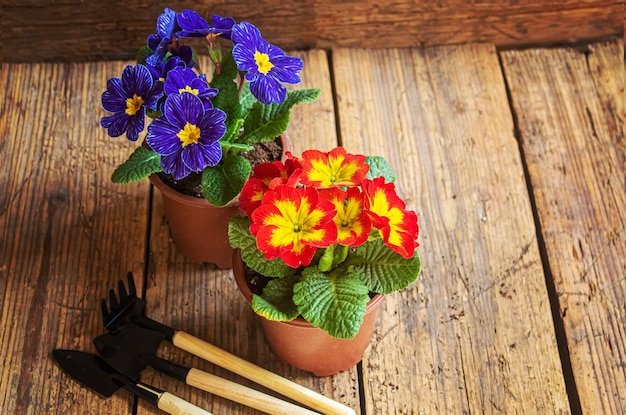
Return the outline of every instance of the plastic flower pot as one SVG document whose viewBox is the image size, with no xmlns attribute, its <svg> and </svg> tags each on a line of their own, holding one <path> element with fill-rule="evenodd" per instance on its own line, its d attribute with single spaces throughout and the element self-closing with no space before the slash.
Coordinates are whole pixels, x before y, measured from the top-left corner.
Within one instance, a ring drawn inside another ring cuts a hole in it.
<svg viewBox="0 0 626 415">
<path fill-rule="evenodd" d="M 203 198 L 198 198 L 180 193 L 163 182 L 158 175 L 154 174 L 149 177 L 151 182 L 161 193 L 166 217 L 174 243 L 178 251 L 188 259 L 199 264 L 207 262 L 215 264 L 219 269 L 232 269 L 233 250 L 230 245 L 228 237 L 228 222 L 233 216 L 244 214 L 238 207 L 238 200 L 225 207 L 216 207 Z M 282 160 L 286 158 L 285 151 L 291 151 L 291 143 L 287 135 L 283 133 L 280 137 L 283 151 Z"/>
<path fill-rule="evenodd" d="M 332 337 L 325 331 L 316 327 L 300 317 L 288 322 L 281 322 L 271 321 L 259 316 L 266 340 L 275 356 L 286 363 L 297 368 L 311 372 L 317 376 L 329 376 L 352 368 L 361 360 L 370 342 L 376 325 L 377 314 L 384 296 L 377 293 L 367 304 L 366 311 L 362 325 L 357 335 L 351 339 L 341 339 Z M 247 283 L 242 259 L 239 250 L 235 250 L 233 257 L 233 273 L 238 287 L 249 304 L 252 300 L 252 293 Z"/>
</svg>

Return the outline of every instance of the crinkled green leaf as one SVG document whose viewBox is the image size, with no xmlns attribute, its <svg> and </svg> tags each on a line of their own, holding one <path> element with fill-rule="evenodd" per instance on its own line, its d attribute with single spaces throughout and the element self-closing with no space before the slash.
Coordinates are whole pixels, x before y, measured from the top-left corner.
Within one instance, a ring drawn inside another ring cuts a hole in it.
<svg viewBox="0 0 626 415">
<path fill-rule="evenodd" d="M 140 146 L 133 152 L 125 162 L 116 168 L 112 175 L 111 180 L 115 183 L 129 183 L 138 181 L 148 177 L 149 176 L 154 173 L 161 172 L 162 168 L 159 154 L 158 154 L 151 150 Z"/>
<path fill-rule="evenodd" d="M 289 267 L 280 259 L 269 260 L 265 259 L 264 255 L 257 247 L 255 237 L 249 232 L 250 220 L 246 217 L 238 216 L 230 219 L 228 230 L 228 234 L 230 243 L 233 248 L 240 248 L 243 262 L 249 267 L 260 274 L 269 277 L 275 277 L 279 278 L 294 275 L 297 269 Z"/>
<path fill-rule="evenodd" d="M 387 160 L 380 156 L 366 156 L 366 162 L 370 167 L 368 172 L 365 178 L 372 179 L 382 176 L 384 177 L 386 182 L 394 182 L 396 179 L 389 164 Z"/>
<path fill-rule="evenodd" d="M 248 82 L 246 82 L 243 87 L 240 95 L 241 113 L 241 118 L 245 119 L 248 113 L 252 107 L 257 101 L 256 97 L 251 93 Z"/>
<path fill-rule="evenodd" d="M 280 104 L 275 104 L 265 105 L 258 102 L 254 104 L 249 114 L 244 123 L 244 131 L 237 141 L 244 143 L 269 141 L 273 140 L 286 130 L 289 122 L 291 109 L 297 104 L 315 101 L 321 92 L 319 89 L 309 89 L 304 90 L 289 91 L 285 100 Z"/>
<path fill-rule="evenodd" d="M 220 74 L 215 73 L 210 83 L 210 87 L 219 89 L 218 95 L 211 99 L 213 106 L 222 110 L 227 114 L 227 125 L 233 122 L 241 116 L 241 107 L 239 102 L 238 87 L 234 80 L 236 73 L 236 67 L 234 77 L 233 75 L 228 62 L 229 62 L 228 55 L 232 61 L 232 55 L 229 53 L 224 56 L 224 60 L 222 63 L 222 70 Z"/>
<path fill-rule="evenodd" d="M 318 269 L 323 272 L 328 272 L 336 267 L 346 259 L 349 250 L 349 246 L 337 244 L 328 247 L 323 250 L 323 255 L 319 259 L 318 265 Z"/>
<path fill-rule="evenodd" d="M 324 252 L 318 263 L 318 269 L 322 272 L 326 272 L 331 270 L 334 256 L 334 251 L 335 245 L 331 245 L 323 250 Z"/>
<path fill-rule="evenodd" d="M 232 119 L 227 119 L 226 126 L 227 124 L 227 129 L 223 137 L 220 139 L 220 143 L 224 146 L 225 143 L 234 143 L 237 137 L 240 133 L 243 123 L 243 119 L 239 118 Z"/>
<path fill-rule="evenodd" d="M 325 274 L 314 268 L 308 268 L 303 271 L 301 280 L 294 285 L 294 294 L 293 299 L 301 315 L 312 324 L 328 332 L 331 336 L 339 338 L 353 338 L 359 331 L 365 314 L 366 306 L 369 300 L 368 289 L 356 273 L 348 272 L 343 275 Z"/>
<path fill-rule="evenodd" d="M 217 166 L 206 168 L 202 175 L 202 189 L 204 197 L 213 205 L 219 207 L 225 206 L 232 202 L 240 193 L 252 170 L 250 163 L 243 157 L 236 155 L 227 155 Z"/>
<path fill-rule="evenodd" d="M 381 239 L 376 239 L 369 241 L 358 247 L 355 253 L 350 253 L 345 263 L 352 265 L 371 292 L 386 294 L 404 289 L 410 284 L 417 280 L 421 266 L 420 258 L 417 250 L 412 258 L 406 259 L 386 246 Z"/>
<path fill-rule="evenodd" d="M 253 295 L 252 302 L 252 307 L 255 312 L 268 320 L 277 321 L 290 321 L 298 317 L 300 313 L 293 301 L 293 288 L 295 283 L 299 281 L 299 276 L 296 275 L 284 278 L 278 278 L 270 280 L 264 289 L 262 295 Z"/>
<path fill-rule="evenodd" d="M 232 53 L 232 49 L 226 51 L 222 56 L 222 60 L 220 64 L 220 76 L 222 76 L 233 80 L 237 78 L 238 72 L 237 65 L 233 57 Z M 217 75 L 217 67 L 213 74 L 214 79 Z"/>
</svg>

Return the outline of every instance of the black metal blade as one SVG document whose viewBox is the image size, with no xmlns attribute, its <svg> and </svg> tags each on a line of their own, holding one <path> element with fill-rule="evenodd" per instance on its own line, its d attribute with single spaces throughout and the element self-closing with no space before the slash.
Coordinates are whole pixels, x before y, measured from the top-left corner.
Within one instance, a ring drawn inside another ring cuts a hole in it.
<svg viewBox="0 0 626 415">
<path fill-rule="evenodd" d="M 106 397 L 110 397 L 119 389 L 127 384 L 131 380 L 122 376 L 113 369 L 100 357 L 89 353 L 79 351 L 57 349 L 53 351 L 53 355 L 63 370 L 81 384 L 90 388 L 102 395 Z"/>
<path fill-rule="evenodd" d="M 151 330 L 135 327 L 124 327 L 115 334 L 107 333 L 97 337 L 92 341 L 100 354 L 107 362 L 107 363 L 120 372 L 133 379 L 137 379 L 142 371 L 149 363 L 142 357 L 148 355 L 155 355 L 158 348 L 164 337 L 161 333 Z"/>
</svg>

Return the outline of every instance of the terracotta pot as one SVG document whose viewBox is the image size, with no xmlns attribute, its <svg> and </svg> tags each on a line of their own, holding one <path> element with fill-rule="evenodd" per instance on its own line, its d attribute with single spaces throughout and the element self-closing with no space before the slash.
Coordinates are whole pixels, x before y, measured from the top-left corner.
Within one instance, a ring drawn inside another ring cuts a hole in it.
<svg viewBox="0 0 626 415">
<path fill-rule="evenodd" d="M 362 358 L 370 342 L 375 328 L 378 311 L 384 296 L 378 293 L 367 305 L 363 323 L 357 335 L 351 339 L 340 339 L 331 337 L 327 332 L 314 326 L 301 317 L 289 322 L 281 322 L 271 321 L 259 316 L 266 339 L 273 353 L 283 361 L 297 368 L 311 372 L 317 376 L 330 376 L 354 367 Z M 237 285 L 245 298 L 250 303 L 252 299 L 252 293 L 247 284 L 244 269 L 244 265 L 239 250 L 235 250 L 233 257 L 233 271 Z"/>
<path fill-rule="evenodd" d="M 228 240 L 228 223 L 231 217 L 242 214 L 238 207 L 238 200 L 226 207 L 216 207 L 212 205 L 205 199 L 186 195 L 178 192 L 163 182 L 158 175 L 154 174 L 149 177 L 151 182 L 162 194 L 165 213 L 176 248 L 188 259 L 198 264 L 206 262 L 215 264 L 218 268 L 225 269 L 232 268 L 233 251 Z M 287 135 L 283 133 L 281 140 L 283 151 L 282 161 L 286 159 L 285 152 L 291 150 L 291 143 Z"/>
</svg>

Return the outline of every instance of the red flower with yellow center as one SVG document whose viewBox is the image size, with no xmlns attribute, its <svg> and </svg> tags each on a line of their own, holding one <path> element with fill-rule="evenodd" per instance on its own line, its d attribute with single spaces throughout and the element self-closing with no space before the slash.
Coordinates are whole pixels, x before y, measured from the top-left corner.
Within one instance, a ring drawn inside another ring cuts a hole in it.
<svg viewBox="0 0 626 415">
<path fill-rule="evenodd" d="M 263 163 L 254 167 L 252 175 L 245 184 L 239 198 L 239 207 L 246 212 L 249 217 L 252 213 L 261 203 L 264 194 L 269 189 L 269 185 L 272 180 L 276 178 L 287 177 L 287 173 L 283 164 L 279 162 Z"/>
<path fill-rule="evenodd" d="M 282 185 L 272 190 L 267 191 L 263 197 L 261 205 L 252 213 L 250 231 L 256 238 L 258 248 L 265 254 L 265 258 L 269 260 L 279 258 L 288 265 L 294 268 L 309 265 L 318 247 L 326 247 L 334 243 L 337 236 L 337 229 L 333 220 L 335 212 L 333 204 L 326 200 L 320 198 L 316 189 L 312 188 L 298 188 Z"/>
<path fill-rule="evenodd" d="M 359 188 L 350 188 L 346 191 L 337 188 L 333 188 L 325 191 L 322 195 L 333 204 L 337 213 L 334 218 L 337 229 L 337 238 L 336 243 L 349 246 L 358 246 L 366 242 L 372 226 L 371 221 L 367 213 L 363 210 L 364 198 Z"/>
<path fill-rule="evenodd" d="M 412 257 L 417 246 L 416 240 L 418 233 L 417 215 L 414 212 L 405 210 L 405 203 L 400 199 L 395 190 L 395 185 L 392 183 L 385 183 L 384 177 L 379 177 L 374 180 L 363 180 L 363 189 L 365 193 L 365 203 L 366 209 L 372 220 L 373 226 L 378 229 L 386 245 L 391 249 L 408 259 Z"/>
<path fill-rule="evenodd" d="M 348 154 L 343 147 L 338 147 L 327 153 L 321 152 L 317 150 L 308 150 L 302 153 L 302 161 L 303 174 L 301 180 L 304 185 L 309 185 L 323 188 L 334 187 L 351 187 L 360 185 L 369 169 L 365 156 Z"/>
<path fill-rule="evenodd" d="M 245 184 L 239 198 L 239 207 L 246 212 L 249 218 L 252 213 L 261 203 L 264 194 L 269 190 L 283 184 L 295 187 L 299 176 L 298 171 L 301 167 L 297 161 L 288 159 L 284 165 L 281 161 L 261 163 L 255 166 L 251 176 Z"/>
</svg>

